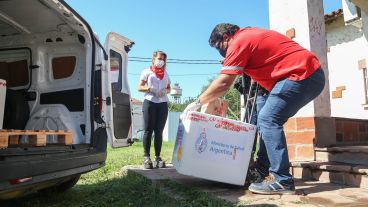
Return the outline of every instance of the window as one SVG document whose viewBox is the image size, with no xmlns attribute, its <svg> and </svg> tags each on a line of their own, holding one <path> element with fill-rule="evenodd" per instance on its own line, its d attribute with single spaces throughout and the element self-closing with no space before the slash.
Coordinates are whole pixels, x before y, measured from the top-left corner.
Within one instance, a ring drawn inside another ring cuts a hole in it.
<svg viewBox="0 0 368 207">
<path fill-rule="evenodd" d="M 113 89 L 116 90 L 120 91 L 121 89 L 121 81 L 122 65 L 122 56 L 118 53 L 112 50 L 110 50 L 110 78 L 112 85 Z"/>
<path fill-rule="evenodd" d="M 75 69 L 76 63 L 76 57 L 74 56 L 66 56 L 64 57 L 57 57 L 52 59 L 52 63 L 53 77 L 55 79 L 61 79 L 69 77 L 72 75 Z"/>
<path fill-rule="evenodd" d="M 30 83 L 30 70 L 29 66 L 32 64 L 31 59 L 32 53 L 30 49 L 25 49 L 14 49 L 4 50 L 0 51 L 0 78 L 7 81 L 7 86 L 11 88 L 16 90 L 20 89 L 24 89 L 28 87 Z"/>
<path fill-rule="evenodd" d="M 368 77 L 367 68 L 363 68 L 364 85 L 365 97 L 365 104 L 368 104 Z"/>
<path fill-rule="evenodd" d="M 24 86 L 28 84 L 29 82 L 29 77 L 28 64 L 27 60 L 17 60 L 19 61 L 5 62 L 0 62 L 0 78 L 6 80 L 7 82 L 7 86 L 10 87 L 15 87 Z"/>
</svg>

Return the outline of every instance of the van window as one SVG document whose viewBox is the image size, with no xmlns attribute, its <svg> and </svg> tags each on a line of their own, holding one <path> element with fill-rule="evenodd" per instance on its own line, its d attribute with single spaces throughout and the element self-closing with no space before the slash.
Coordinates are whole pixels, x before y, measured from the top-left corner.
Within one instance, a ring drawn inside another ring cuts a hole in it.
<svg viewBox="0 0 368 207">
<path fill-rule="evenodd" d="M 110 50 L 110 76 L 113 90 L 121 91 L 121 78 L 122 60 L 122 56 L 118 53 L 113 50 Z"/>
<path fill-rule="evenodd" d="M 14 87 L 23 86 L 27 85 L 29 81 L 28 64 L 27 60 L 17 60 L 19 61 L 5 62 L 0 62 L 0 78 L 6 80 L 7 82 L 8 87 Z"/>
<path fill-rule="evenodd" d="M 64 57 L 57 57 L 52 59 L 52 63 L 53 77 L 55 79 L 61 79 L 69 77 L 72 75 L 75 69 L 76 63 L 76 57 L 74 56 L 66 56 Z"/>
</svg>

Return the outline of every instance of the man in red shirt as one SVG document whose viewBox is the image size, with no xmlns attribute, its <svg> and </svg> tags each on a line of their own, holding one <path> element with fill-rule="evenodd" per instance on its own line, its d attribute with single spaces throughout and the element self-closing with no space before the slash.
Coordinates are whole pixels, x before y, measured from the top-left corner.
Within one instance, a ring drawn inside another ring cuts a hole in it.
<svg viewBox="0 0 368 207">
<path fill-rule="evenodd" d="M 325 77 L 317 58 L 313 53 L 302 47 L 297 43 L 289 38 L 275 31 L 251 27 L 241 28 L 232 24 L 219 24 L 213 29 L 208 43 L 217 50 L 225 58 L 218 78 L 212 82 L 206 91 L 201 94 L 198 100 L 188 105 L 184 112 L 198 109 L 201 105 L 212 101 L 223 95 L 230 88 L 237 76 L 245 73 L 269 92 L 267 96 L 262 99 L 261 104 L 257 101 L 257 110 L 258 114 L 257 123 L 260 135 L 259 150 L 256 162 L 256 170 L 265 177 L 269 174 L 269 178 L 260 183 L 252 183 L 248 189 L 254 193 L 269 194 L 292 194 L 296 192 L 292 176 L 289 172 L 289 161 L 285 136 L 283 128 L 284 123 L 300 109 L 319 95 L 325 86 Z"/>
</svg>

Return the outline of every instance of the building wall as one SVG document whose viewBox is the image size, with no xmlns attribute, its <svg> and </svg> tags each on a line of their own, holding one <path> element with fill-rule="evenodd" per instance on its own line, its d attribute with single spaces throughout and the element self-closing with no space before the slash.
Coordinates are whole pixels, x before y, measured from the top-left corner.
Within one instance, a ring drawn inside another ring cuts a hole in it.
<svg viewBox="0 0 368 207">
<path fill-rule="evenodd" d="M 366 120 L 349 119 L 343 118 L 335 118 L 336 130 L 336 144 L 339 145 L 367 145 L 368 143 L 368 121 Z"/>
<path fill-rule="evenodd" d="M 324 34 L 325 30 L 322 1 L 318 0 L 300 0 L 296 1 L 284 0 L 269 0 L 269 14 L 270 28 L 283 34 L 287 34 L 291 30 L 295 30 L 295 35 L 291 38 L 305 48 L 314 52 L 319 59 L 326 75 L 328 71 L 326 52 L 326 40 Z M 324 117 L 330 117 L 330 102 L 328 83 L 326 86 L 322 93 L 316 99 L 309 103 L 301 109 L 298 112 L 294 117 L 311 117 L 315 116 Z"/>
<path fill-rule="evenodd" d="M 133 113 L 132 121 L 133 125 L 132 132 L 132 137 L 141 140 L 143 137 L 144 123 L 143 118 L 142 103 L 133 103 L 132 109 Z"/>
<path fill-rule="evenodd" d="M 169 111 L 168 116 L 163 133 L 163 141 L 166 141 L 175 142 L 178 128 L 179 124 L 179 118 L 181 113 L 179 112 L 170 112 Z"/>
<path fill-rule="evenodd" d="M 345 145 L 366 144 L 368 139 L 368 114 L 362 105 L 365 101 L 364 92 L 363 71 L 358 69 L 358 60 L 363 59 L 368 60 L 368 47 L 367 43 L 368 29 L 368 19 L 366 14 L 362 11 L 361 30 L 351 25 L 346 27 L 342 16 L 338 17 L 334 22 L 325 25 L 323 14 L 323 8 L 322 1 L 318 0 L 300 0 L 296 1 L 284 0 L 269 0 L 270 18 L 270 28 L 288 36 L 317 55 L 325 72 L 326 78 L 326 83 L 324 91 L 313 101 L 302 108 L 294 117 L 290 118 L 284 126 L 288 148 L 289 157 L 291 161 L 302 160 L 314 160 L 314 147 L 326 147 L 338 145 Z"/>
<path fill-rule="evenodd" d="M 269 6 L 270 28 L 288 36 L 302 46 L 316 54 L 320 62 L 326 76 L 328 77 L 329 71 L 327 56 L 327 46 L 326 42 L 324 18 L 322 1 L 318 0 L 300 0 L 296 1 L 284 0 L 269 0 Z M 291 161 L 300 160 L 314 160 L 314 147 L 317 146 L 321 147 L 330 146 L 335 144 L 335 129 L 334 120 L 331 116 L 329 79 L 326 78 L 325 88 L 318 97 L 300 109 L 296 115 L 290 118 L 284 127 L 288 149 L 289 156 Z"/>
<path fill-rule="evenodd" d="M 133 120 L 132 136 L 133 138 L 141 140 L 143 139 L 144 127 L 144 123 L 142 107 L 142 103 L 133 103 L 133 113 L 132 122 Z M 167 141 L 174 142 L 176 139 L 176 135 L 179 124 L 179 120 L 180 112 L 168 112 L 168 117 L 166 121 L 165 127 L 163 131 L 163 141 Z M 154 137 L 154 132 L 153 134 L 153 139 Z"/>
<path fill-rule="evenodd" d="M 368 58 L 368 42 L 362 29 L 356 26 L 350 25 L 345 26 L 343 17 L 341 16 L 333 22 L 326 25 L 328 55 L 329 74 L 331 97 L 331 116 L 355 119 L 368 119 L 368 114 L 363 105 L 365 103 L 363 71 L 358 68 L 358 60 Z M 360 21 L 355 24 L 359 26 L 362 22 Z M 366 26 L 365 30 L 368 29 Z"/>
</svg>

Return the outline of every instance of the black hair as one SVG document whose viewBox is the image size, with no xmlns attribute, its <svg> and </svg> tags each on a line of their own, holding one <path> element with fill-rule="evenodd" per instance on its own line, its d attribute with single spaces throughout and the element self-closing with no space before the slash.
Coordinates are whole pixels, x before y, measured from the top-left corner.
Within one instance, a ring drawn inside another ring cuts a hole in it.
<svg viewBox="0 0 368 207">
<path fill-rule="evenodd" d="M 225 34 L 229 35 L 227 36 L 232 36 L 241 28 L 238 26 L 233 24 L 225 23 L 221 23 L 217 25 L 216 25 L 211 34 L 209 39 L 209 43 L 211 47 L 215 47 L 215 44 L 218 42 L 223 40 L 224 33 Z"/>
</svg>

